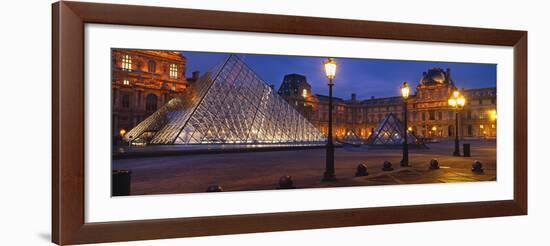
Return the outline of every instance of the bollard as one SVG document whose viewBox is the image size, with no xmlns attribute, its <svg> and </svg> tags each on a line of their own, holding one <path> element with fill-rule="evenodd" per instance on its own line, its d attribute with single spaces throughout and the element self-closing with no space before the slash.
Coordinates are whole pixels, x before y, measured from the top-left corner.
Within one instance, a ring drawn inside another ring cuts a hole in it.
<svg viewBox="0 0 550 246">
<path fill-rule="evenodd" d="M 361 176 L 367 176 L 368 174 L 367 170 L 367 166 L 364 164 L 359 164 L 356 169 L 355 177 L 356 175 L 356 177 Z"/>
<path fill-rule="evenodd" d="M 112 173 L 112 178 L 111 182 L 112 190 L 112 196 L 129 196 L 131 192 L 131 171 L 129 170 L 113 170 Z"/>
<path fill-rule="evenodd" d="M 468 143 L 464 143 L 463 146 L 463 156 L 466 157 L 470 157 L 471 155 L 470 148 L 470 144 Z"/>
<path fill-rule="evenodd" d="M 296 188 L 294 185 L 294 183 L 291 176 L 287 175 L 280 177 L 279 182 L 279 189 L 292 189 Z"/>
<path fill-rule="evenodd" d="M 388 161 L 384 161 L 382 171 L 390 171 L 394 170 L 392 166 L 392 163 Z"/>
<path fill-rule="evenodd" d="M 223 190 L 223 188 L 221 186 L 217 185 L 211 185 L 210 187 L 209 185 L 206 191 L 207 192 L 222 192 Z"/>
<path fill-rule="evenodd" d="M 438 161 L 436 159 L 432 159 L 431 161 L 430 159 L 430 164 L 429 169 L 432 170 L 440 169 Z"/>
<path fill-rule="evenodd" d="M 484 171 L 482 167 L 482 163 L 479 161 L 477 160 L 476 159 L 472 165 L 472 172 L 481 173 L 485 172 Z"/>
</svg>

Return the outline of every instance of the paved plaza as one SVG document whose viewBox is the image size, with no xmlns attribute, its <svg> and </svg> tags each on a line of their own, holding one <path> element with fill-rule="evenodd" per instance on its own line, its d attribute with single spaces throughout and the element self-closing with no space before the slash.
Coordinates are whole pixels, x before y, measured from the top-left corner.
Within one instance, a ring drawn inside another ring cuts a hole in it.
<svg viewBox="0 0 550 246">
<path fill-rule="evenodd" d="M 471 143 L 472 157 L 452 157 L 453 141 L 447 141 L 428 144 L 429 149 L 411 149 L 409 157 L 410 167 L 400 167 L 402 149 L 369 149 L 365 147 L 347 147 L 337 148 L 335 154 L 335 170 L 338 181 L 332 182 L 321 182 L 325 166 L 325 149 L 308 149 L 304 150 L 211 154 L 199 154 L 176 156 L 132 158 L 113 160 L 113 169 L 127 169 L 132 170 L 131 195 L 160 194 L 203 192 L 211 185 L 219 185 L 226 191 L 267 190 L 277 189 L 279 177 L 286 175 L 291 175 L 297 188 L 339 187 L 348 186 L 383 185 L 485 181 L 496 181 L 496 142 L 492 140 L 473 140 L 464 142 Z M 366 164 L 369 176 L 355 177 L 356 167 L 361 163 Z M 484 173 L 475 173 L 471 171 L 472 162 L 479 160 L 483 165 Z M 430 159 L 437 159 L 441 168 L 436 170 L 429 170 Z M 394 171 L 382 171 L 383 161 L 390 161 L 393 165 Z"/>
</svg>

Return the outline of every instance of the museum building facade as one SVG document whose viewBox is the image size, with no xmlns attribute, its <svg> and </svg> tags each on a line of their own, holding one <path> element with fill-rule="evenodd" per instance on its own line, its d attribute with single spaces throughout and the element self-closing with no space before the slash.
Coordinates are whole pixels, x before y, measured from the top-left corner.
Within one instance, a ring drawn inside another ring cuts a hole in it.
<svg viewBox="0 0 550 246">
<path fill-rule="evenodd" d="M 144 119 L 153 113 L 171 99 L 179 95 L 189 86 L 189 82 L 198 78 L 198 72 L 194 72 L 192 78 L 185 78 L 187 61 L 181 52 L 119 49 L 113 49 L 111 55 L 112 59 L 111 63 L 112 69 L 111 79 L 112 131 L 112 136 L 117 137 L 123 135 Z"/>
<path fill-rule="evenodd" d="M 187 61 L 182 52 L 140 50 L 112 49 L 112 79 L 111 83 L 112 117 L 112 136 L 119 137 L 134 127 L 156 111 L 172 98 L 180 96 L 191 83 L 199 79 L 199 72 L 193 72 L 191 78 L 185 78 Z M 422 138 L 449 138 L 455 136 L 455 111 L 446 103 L 452 92 L 457 89 L 451 75 L 450 69 L 433 68 L 423 73 L 414 94 L 408 98 L 408 121 L 409 131 Z M 403 120 L 404 102 L 400 96 L 359 100 L 355 93 L 348 99 L 333 97 L 334 108 L 333 113 L 334 126 L 333 133 L 335 137 L 341 139 L 351 134 L 363 139 L 367 139 L 380 122 L 390 113 L 395 115 L 399 120 Z M 496 87 L 485 88 L 464 89 L 460 90 L 467 100 L 466 106 L 459 111 L 459 136 L 466 138 L 496 138 Z M 325 135 L 328 131 L 328 96 L 312 93 L 312 88 L 305 76 L 298 74 L 285 75 L 277 93 Z"/>
<path fill-rule="evenodd" d="M 433 68 L 423 73 L 414 94 L 407 99 L 408 111 L 408 130 L 413 132 L 417 137 L 437 139 L 450 138 L 455 137 L 455 110 L 448 105 L 448 101 L 453 91 L 458 89 L 452 78 L 450 69 Z M 368 138 L 380 122 L 390 114 L 396 115 L 399 120 L 403 120 L 404 110 L 404 102 L 401 96 L 368 99 L 362 100 L 357 99 L 356 94 L 352 94 L 350 99 L 333 98 L 333 133 L 337 139 L 342 139 L 349 135 L 354 135 L 364 139 Z M 464 138 L 496 138 L 496 87 L 489 88 L 459 89 L 465 97 L 467 102 L 464 108 L 459 110 L 459 137 Z M 322 133 L 326 134 L 328 130 L 328 96 L 317 94 L 312 94 L 311 87 L 305 76 L 297 74 L 285 75 L 278 93 L 316 126 Z"/>
</svg>

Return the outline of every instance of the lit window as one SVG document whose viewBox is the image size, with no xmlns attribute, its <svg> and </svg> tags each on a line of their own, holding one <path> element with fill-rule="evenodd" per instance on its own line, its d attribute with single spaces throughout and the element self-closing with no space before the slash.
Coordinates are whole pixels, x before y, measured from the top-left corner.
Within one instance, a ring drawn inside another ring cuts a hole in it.
<svg viewBox="0 0 550 246">
<path fill-rule="evenodd" d="M 129 85 L 130 83 L 131 82 L 127 79 L 123 80 L 123 82 L 124 85 Z"/>
<path fill-rule="evenodd" d="M 128 55 L 124 55 L 122 58 L 122 69 L 127 71 L 131 71 L 131 67 L 132 63 L 131 57 Z"/>
<path fill-rule="evenodd" d="M 177 79 L 178 75 L 177 76 L 178 70 L 177 65 L 175 64 L 170 64 L 170 78 Z"/>
<path fill-rule="evenodd" d="M 302 95 L 305 99 L 307 96 L 307 90 L 305 89 L 303 89 L 302 94 Z"/>
</svg>

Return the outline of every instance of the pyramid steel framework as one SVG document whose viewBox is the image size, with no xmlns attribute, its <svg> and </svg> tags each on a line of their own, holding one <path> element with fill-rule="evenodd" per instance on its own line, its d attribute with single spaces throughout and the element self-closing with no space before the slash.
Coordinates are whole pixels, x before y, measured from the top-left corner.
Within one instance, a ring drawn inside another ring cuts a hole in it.
<svg viewBox="0 0 550 246">
<path fill-rule="evenodd" d="M 266 83 L 257 76 L 241 59 L 234 55 L 231 55 L 220 64 L 191 85 L 182 96 L 172 99 L 166 104 L 131 130 L 123 137 L 126 142 L 140 142 L 150 144 L 298 144 L 320 144 L 326 142 L 326 137 L 305 118 L 282 98 Z"/>
<path fill-rule="evenodd" d="M 353 129 L 349 129 L 346 133 L 344 137 L 341 139 L 338 140 L 343 143 L 354 144 L 362 144 L 364 143 L 364 139 L 363 139 L 357 135 Z"/>
<path fill-rule="evenodd" d="M 384 119 L 377 127 L 367 140 L 367 144 L 372 145 L 399 145 L 403 144 L 403 139 L 404 133 L 403 124 L 394 114 L 390 113 Z M 423 145 L 423 143 L 412 133 L 408 132 L 407 140 L 409 144 L 413 144 Z"/>
</svg>

